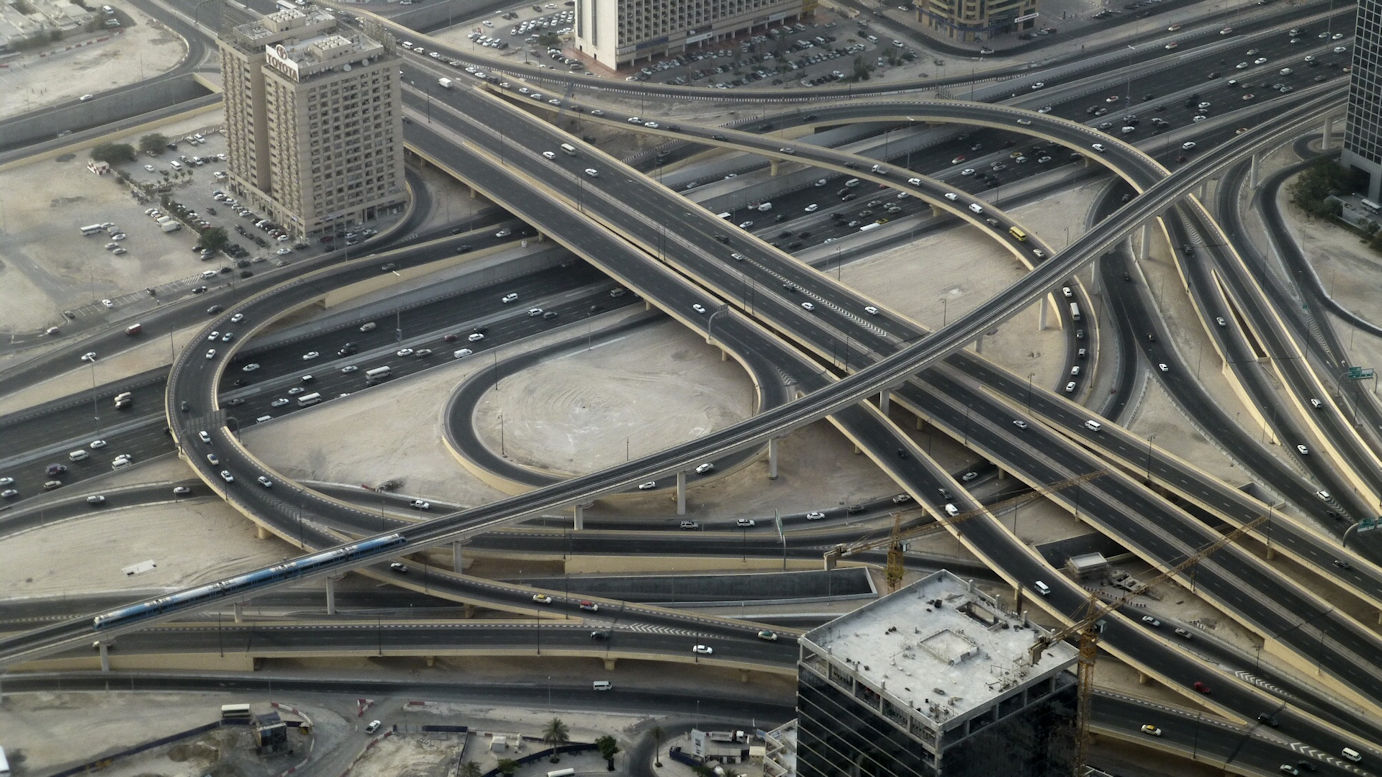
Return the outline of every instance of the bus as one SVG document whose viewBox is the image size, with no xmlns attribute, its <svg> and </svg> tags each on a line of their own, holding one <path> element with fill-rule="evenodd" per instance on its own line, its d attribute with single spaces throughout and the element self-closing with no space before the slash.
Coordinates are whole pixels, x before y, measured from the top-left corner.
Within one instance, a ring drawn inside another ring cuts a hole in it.
<svg viewBox="0 0 1382 777">
<path fill-rule="evenodd" d="M 1070 305 L 1071 320 L 1077 322 L 1081 320 L 1081 316 L 1078 304 L 1073 302 Z"/>
<path fill-rule="evenodd" d="M 116 409 L 127 409 L 132 405 L 133 399 L 132 392 L 123 392 L 116 395 L 113 400 L 114 405 Z"/>
<path fill-rule="evenodd" d="M 322 401 L 322 396 L 316 392 L 305 394 L 299 397 L 297 401 L 299 407 L 305 407 L 317 404 Z"/>
<path fill-rule="evenodd" d="M 1366 209 L 1373 213 L 1377 213 L 1382 212 L 1382 205 L 1369 199 L 1364 198 L 1360 200 L 1360 204 Z"/>
<path fill-rule="evenodd" d="M 365 375 L 366 383 L 369 385 L 388 379 L 391 375 L 391 368 L 387 365 L 366 370 Z"/>
<path fill-rule="evenodd" d="M 221 718 L 222 722 L 233 721 L 248 721 L 252 719 L 251 705 L 247 704 L 227 704 L 221 706 Z"/>
<path fill-rule="evenodd" d="M 1027 234 L 1019 226 L 1014 225 L 1009 228 L 1009 232 L 1010 236 L 1019 242 L 1027 242 Z"/>
<path fill-rule="evenodd" d="M 80 227 L 81 234 L 84 236 L 91 236 L 100 233 L 104 231 L 104 224 L 93 224 Z"/>
</svg>

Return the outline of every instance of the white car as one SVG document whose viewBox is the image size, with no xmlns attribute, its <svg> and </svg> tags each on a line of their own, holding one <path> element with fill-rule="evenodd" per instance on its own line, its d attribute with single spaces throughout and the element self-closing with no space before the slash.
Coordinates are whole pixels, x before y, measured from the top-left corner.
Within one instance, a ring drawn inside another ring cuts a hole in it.
<svg viewBox="0 0 1382 777">
<path fill-rule="evenodd" d="M 479 332 L 471 332 L 467 337 L 468 342 L 476 342 L 480 341 L 484 339 L 485 335 Z"/>
<path fill-rule="evenodd" d="M 584 171 L 585 175 L 594 178 L 598 178 L 599 174 L 598 170 L 594 168 L 586 168 Z"/>
<path fill-rule="evenodd" d="M 94 363 L 97 358 L 97 354 L 94 352 L 87 352 L 80 357 L 82 361 Z"/>
<path fill-rule="evenodd" d="M 310 351 L 302 355 L 302 360 L 307 361 L 314 360 L 318 358 L 320 354 L 316 351 Z"/>
<path fill-rule="evenodd" d="M 107 443 L 104 439 L 98 439 L 93 441 L 89 444 L 89 448 L 94 450 L 99 449 L 106 447 Z"/>
<path fill-rule="evenodd" d="M 814 304 L 810 302 L 802 302 L 801 307 L 805 310 L 809 312 L 814 310 Z"/>
<path fill-rule="evenodd" d="M 713 653 L 713 648 L 703 644 L 695 644 L 692 649 L 693 653 L 709 655 Z"/>
<path fill-rule="evenodd" d="M 405 357 L 413 355 L 414 349 L 405 347 L 400 349 L 395 352 L 396 356 L 401 357 Z"/>
<path fill-rule="evenodd" d="M 258 476 L 257 481 L 260 485 L 266 488 L 270 488 L 273 486 L 273 482 L 265 476 L 260 475 L 262 476 Z"/>
<path fill-rule="evenodd" d="M 809 521 L 820 520 L 825 519 L 825 513 L 821 511 L 812 511 L 805 514 L 805 519 Z"/>
<path fill-rule="evenodd" d="M 871 306 L 865 306 L 864 310 L 868 315 L 875 316 L 879 314 L 878 308 Z"/>
<path fill-rule="evenodd" d="M 756 526 L 756 522 L 754 519 L 744 518 L 736 519 L 736 526 L 740 528 L 752 528 Z"/>
<path fill-rule="evenodd" d="M 206 351 L 205 358 L 209 360 L 215 358 L 216 354 L 216 349 L 213 348 Z"/>
<path fill-rule="evenodd" d="M 811 203 L 804 207 L 804 212 L 811 213 L 817 211 L 820 206 L 816 203 Z"/>
<path fill-rule="evenodd" d="M 379 720 L 373 720 L 366 726 L 365 731 L 366 734 L 372 734 L 376 731 L 382 726 L 382 722 Z"/>
<path fill-rule="evenodd" d="M 221 470 L 220 473 L 221 478 L 227 483 L 233 483 L 235 479 L 232 473 L 227 470 Z"/>
<path fill-rule="evenodd" d="M 347 365 L 341 368 L 341 372 L 347 374 L 355 372 L 359 369 L 357 365 Z"/>
<path fill-rule="evenodd" d="M 105 308 L 109 309 L 114 307 L 114 302 L 109 299 L 101 299 L 100 302 Z"/>
<path fill-rule="evenodd" d="M 1296 444 L 1296 449 L 1300 455 L 1309 455 L 1309 450 L 1307 446 L 1303 444 Z"/>
<path fill-rule="evenodd" d="M 645 481 L 647 482 L 640 483 L 637 487 L 638 490 L 646 491 L 655 489 L 657 485 L 656 481 Z"/>
<path fill-rule="evenodd" d="M 1197 145 L 1195 141 L 1187 141 L 1181 144 L 1181 149 L 1186 151 L 1193 150 Z"/>
<path fill-rule="evenodd" d="M 705 307 L 698 303 L 692 305 L 692 310 L 699 314 L 703 315 L 707 312 Z"/>
<path fill-rule="evenodd" d="M 420 499 L 414 499 L 409 504 L 409 508 L 425 511 L 429 511 L 431 506 L 428 501 Z"/>
<path fill-rule="evenodd" d="M 711 462 L 706 462 L 699 465 L 695 468 L 695 472 L 700 475 L 704 475 L 714 471 L 715 465 Z"/>
<path fill-rule="evenodd" d="M 511 292 L 501 297 L 501 303 L 505 304 L 509 304 L 515 302 L 518 298 L 518 293 Z"/>
</svg>

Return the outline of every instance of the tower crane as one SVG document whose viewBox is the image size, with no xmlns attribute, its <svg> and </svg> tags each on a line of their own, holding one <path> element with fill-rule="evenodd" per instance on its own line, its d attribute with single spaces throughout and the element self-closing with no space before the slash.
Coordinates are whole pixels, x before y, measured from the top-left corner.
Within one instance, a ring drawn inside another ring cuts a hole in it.
<svg viewBox="0 0 1382 777">
<path fill-rule="evenodd" d="M 1052 645 L 1078 634 L 1077 685 L 1077 750 L 1075 775 L 1080 775 L 1086 758 L 1088 743 L 1089 700 L 1092 689 L 1093 672 L 1098 646 L 1097 624 L 1100 619 L 1130 601 L 1133 597 L 1199 563 L 1223 547 L 1233 542 L 1268 518 L 1268 513 L 1257 517 L 1190 555 L 1179 563 L 1136 588 L 1108 602 L 1101 602 L 1093 592 L 1082 608 L 1081 613 L 1073 622 L 1052 632 L 1038 637 L 1029 650 L 1029 659 L 1033 667 L 1037 664 L 1043 651 Z"/>
</svg>

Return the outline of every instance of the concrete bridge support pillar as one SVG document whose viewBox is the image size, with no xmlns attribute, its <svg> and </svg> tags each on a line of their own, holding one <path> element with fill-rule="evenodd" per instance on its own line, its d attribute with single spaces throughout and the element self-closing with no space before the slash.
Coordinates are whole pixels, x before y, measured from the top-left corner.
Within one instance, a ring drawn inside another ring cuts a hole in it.
<svg viewBox="0 0 1382 777">
<path fill-rule="evenodd" d="M 1039 316 L 1038 325 L 1038 331 L 1044 331 L 1047 327 L 1048 304 L 1056 304 L 1048 297 L 1044 297 L 1038 305 L 1038 312 Z"/>
<path fill-rule="evenodd" d="M 739 671 L 739 679 L 742 685 L 748 683 L 750 679 L 750 675 L 748 671 L 749 670 L 741 669 Z"/>
<path fill-rule="evenodd" d="M 260 540 L 269 539 L 272 535 L 264 526 L 256 525 L 256 531 L 255 538 Z"/>
<path fill-rule="evenodd" d="M 108 673 L 110 670 L 110 666 L 107 642 L 101 639 L 98 646 L 99 651 L 100 669 L 101 673 Z"/>
<path fill-rule="evenodd" d="M 890 413 L 890 392 L 887 388 L 879 392 L 879 404 L 880 410 L 885 417 Z"/>
<path fill-rule="evenodd" d="M 769 438 L 768 445 L 768 478 L 775 481 L 778 477 L 778 462 L 780 442 L 778 438 Z"/>
<path fill-rule="evenodd" d="M 425 665 L 430 668 L 434 667 L 436 663 L 436 657 L 432 655 L 427 655 L 429 656 L 425 656 Z"/>
<path fill-rule="evenodd" d="M 1140 231 L 1141 240 L 1138 255 L 1139 258 L 1145 258 L 1150 256 L 1153 237 L 1152 225 L 1149 221 L 1148 223 L 1144 223 Z"/>
<path fill-rule="evenodd" d="M 686 515 L 686 474 L 683 470 L 676 473 L 676 515 Z"/>
<path fill-rule="evenodd" d="M 1260 174 L 1260 162 L 1258 153 L 1253 153 L 1250 158 L 1249 181 L 1249 186 L 1254 189 L 1259 186 Z"/>
<path fill-rule="evenodd" d="M 243 622 L 243 602 L 235 602 L 233 605 L 233 622 L 239 624 Z"/>
<path fill-rule="evenodd" d="M 925 429 L 925 422 L 923 418 L 919 415 L 915 417 L 915 423 L 914 427 L 916 431 L 921 431 Z"/>
<path fill-rule="evenodd" d="M 461 574 L 464 570 L 463 543 L 459 541 L 451 542 L 453 571 Z"/>
<path fill-rule="evenodd" d="M 583 515 L 584 505 L 579 504 L 574 506 L 573 511 L 573 530 L 579 531 L 583 529 Z"/>
<path fill-rule="evenodd" d="M 1330 146 L 1331 137 L 1333 129 L 1334 119 L 1333 113 L 1325 117 L 1322 131 L 1321 148 L 1327 150 Z"/>
<path fill-rule="evenodd" d="M 983 352 L 982 348 L 983 338 L 982 334 L 976 337 L 975 344 L 975 350 L 976 354 L 982 354 Z"/>
<path fill-rule="evenodd" d="M 1137 674 L 1137 678 L 1138 684 L 1143 685 L 1149 684 L 1152 681 L 1150 677 L 1143 673 L 1139 671 Z"/>
<path fill-rule="evenodd" d="M 334 590 L 335 578 L 328 575 L 325 579 L 326 603 L 326 613 L 333 616 L 336 612 L 334 597 Z"/>
<path fill-rule="evenodd" d="M 780 164 L 779 160 L 774 159 L 770 159 L 770 177 L 776 177 L 778 173 L 779 164 Z"/>
<path fill-rule="evenodd" d="M 463 604 L 463 613 L 465 618 L 469 619 L 474 618 L 477 610 L 476 605 L 469 603 Z"/>
<path fill-rule="evenodd" d="M 603 664 L 605 671 L 614 671 L 616 667 L 616 659 L 610 658 L 603 658 Z"/>
</svg>

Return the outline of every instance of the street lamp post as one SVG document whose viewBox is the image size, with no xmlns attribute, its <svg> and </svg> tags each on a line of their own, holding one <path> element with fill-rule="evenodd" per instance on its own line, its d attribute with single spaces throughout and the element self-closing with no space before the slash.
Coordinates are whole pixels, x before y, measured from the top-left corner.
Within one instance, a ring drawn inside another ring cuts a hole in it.
<svg viewBox="0 0 1382 777">
<path fill-rule="evenodd" d="M 1131 84 L 1132 76 L 1133 56 L 1136 51 L 1136 47 L 1130 44 L 1126 48 L 1129 50 L 1127 72 L 1125 103 L 1126 107 L 1131 107 Z"/>
</svg>

